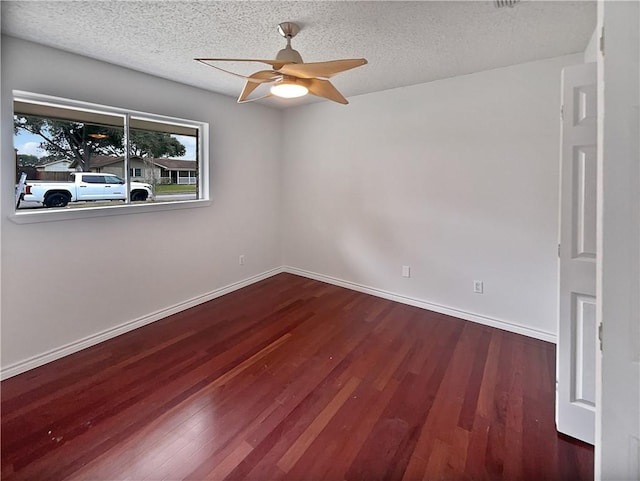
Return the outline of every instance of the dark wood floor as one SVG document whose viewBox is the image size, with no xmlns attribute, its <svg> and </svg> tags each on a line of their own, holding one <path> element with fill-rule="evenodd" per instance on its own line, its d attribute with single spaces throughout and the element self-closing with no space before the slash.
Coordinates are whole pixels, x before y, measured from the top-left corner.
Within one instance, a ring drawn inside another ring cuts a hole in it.
<svg viewBox="0 0 640 481">
<path fill-rule="evenodd" d="M 292 275 L 282 274 L 3 382 L 1 449 L 3 480 L 261 480 L 589 480 L 593 479 L 593 448 L 557 435 L 554 424 L 554 345 Z"/>
</svg>

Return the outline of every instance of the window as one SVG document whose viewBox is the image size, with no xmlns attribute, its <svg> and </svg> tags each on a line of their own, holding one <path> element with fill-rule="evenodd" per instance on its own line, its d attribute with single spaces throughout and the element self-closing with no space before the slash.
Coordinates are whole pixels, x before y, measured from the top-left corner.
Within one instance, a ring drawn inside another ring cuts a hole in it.
<svg viewBox="0 0 640 481">
<path fill-rule="evenodd" d="M 172 204 L 181 204 L 208 199 L 206 165 L 208 127 L 206 123 L 191 121 L 21 92 L 14 92 L 14 138 L 16 174 L 16 218 L 23 214 L 52 214 L 62 212 L 108 209 L 112 215 L 114 207 L 140 209 L 142 205 L 158 208 Z M 107 184 L 100 190 L 89 188 L 87 184 Z M 63 180 L 65 173 L 61 169 L 67 170 L 69 181 Z"/>
<path fill-rule="evenodd" d="M 81 181 L 80 182 L 88 183 L 101 184 L 107 183 L 104 176 L 102 175 L 85 175 L 81 177 Z M 75 179 L 77 176 L 74 175 L 73 178 Z"/>
<path fill-rule="evenodd" d="M 123 184 L 125 183 L 124 180 L 116 176 L 105 175 L 105 181 L 106 183 L 115 184 Z"/>
<path fill-rule="evenodd" d="M 195 172 L 187 171 L 179 171 L 178 176 L 178 184 L 195 184 L 197 180 L 197 177 L 195 176 Z"/>
</svg>

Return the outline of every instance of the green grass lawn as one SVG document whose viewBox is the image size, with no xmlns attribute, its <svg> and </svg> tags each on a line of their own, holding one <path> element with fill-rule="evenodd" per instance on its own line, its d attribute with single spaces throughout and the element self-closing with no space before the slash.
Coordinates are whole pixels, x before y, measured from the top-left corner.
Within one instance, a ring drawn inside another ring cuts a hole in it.
<svg viewBox="0 0 640 481">
<path fill-rule="evenodd" d="M 154 187 L 154 192 L 156 195 L 161 194 L 194 193 L 196 192 L 196 185 L 190 185 L 168 184 L 159 184 Z"/>
</svg>

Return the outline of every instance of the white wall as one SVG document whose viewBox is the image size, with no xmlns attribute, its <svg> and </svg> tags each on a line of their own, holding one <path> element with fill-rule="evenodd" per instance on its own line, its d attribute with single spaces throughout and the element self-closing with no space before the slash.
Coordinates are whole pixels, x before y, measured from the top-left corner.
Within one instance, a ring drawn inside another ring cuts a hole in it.
<svg viewBox="0 0 640 481">
<path fill-rule="evenodd" d="M 233 99 L 129 70 L 12 38 L 2 37 L 2 210 L 1 214 L 2 280 L 2 368 L 98 333 L 280 266 L 279 199 L 279 163 L 281 115 L 278 111 L 259 105 L 238 106 Z M 211 206 L 203 208 L 19 225 L 11 221 L 13 188 L 12 89 L 22 90 L 207 122 L 210 126 L 210 180 Z M 246 255 L 246 265 L 238 266 L 239 254 Z"/>
<path fill-rule="evenodd" d="M 556 339 L 560 72 L 565 65 L 582 63 L 583 55 L 577 54 L 351 98 L 349 107 L 326 102 L 286 110 L 284 123 L 283 188 L 283 249 L 285 265 L 401 295 L 416 300 L 459 310 L 460 316 L 495 324 L 508 323 L 514 330 L 545 339 Z M 472 293 L 472 280 L 484 280 L 484 294 Z M 401 278 L 401 265 L 411 266 L 411 278 Z"/>
<path fill-rule="evenodd" d="M 596 62 L 597 58 L 598 42 L 598 28 L 596 27 L 593 32 L 588 44 L 584 52 L 584 63 Z"/>
</svg>

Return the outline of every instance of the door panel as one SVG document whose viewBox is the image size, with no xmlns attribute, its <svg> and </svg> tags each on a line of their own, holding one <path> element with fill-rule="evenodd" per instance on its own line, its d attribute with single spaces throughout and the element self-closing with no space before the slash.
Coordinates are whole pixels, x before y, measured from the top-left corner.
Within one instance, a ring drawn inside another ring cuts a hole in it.
<svg viewBox="0 0 640 481">
<path fill-rule="evenodd" d="M 571 90 L 573 90 L 573 115 L 571 119 L 574 126 L 595 126 L 597 121 L 596 108 L 597 108 L 596 83 L 588 85 L 577 86 Z"/>
<path fill-rule="evenodd" d="M 595 259 L 596 255 L 596 187 L 596 177 L 597 163 L 595 146 L 582 146 L 574 149 L 574 164 L 573 168 L 574 178 L 574 207 L 577 217 L 574 225 L 575 229 L 572 237 L 573 243 L 572 258 Z"/>
<path fill-rule="evenodd" d="M 596 133 L 597 118 L 596 105 L 596 63 L 566 67 L 562 74 L 563 107 L 561 169 L 559 273 L 559 302 L 557 368 L 556 421 L 558 431 L 592 444 L 595 438 L 595 394 L 597 339 L 596 306 L 596 244 L 597 168 Z"/>
<path fill-rule="evenodd" d="M 597 350 L 596 307 L 595 296 L 574 295 L 574 313 L 573 320 L 576 343 L 572 368 L 572 402 L 583 406 L 588 409 L 595 410 L 596 354 Z"/>
</svg>

